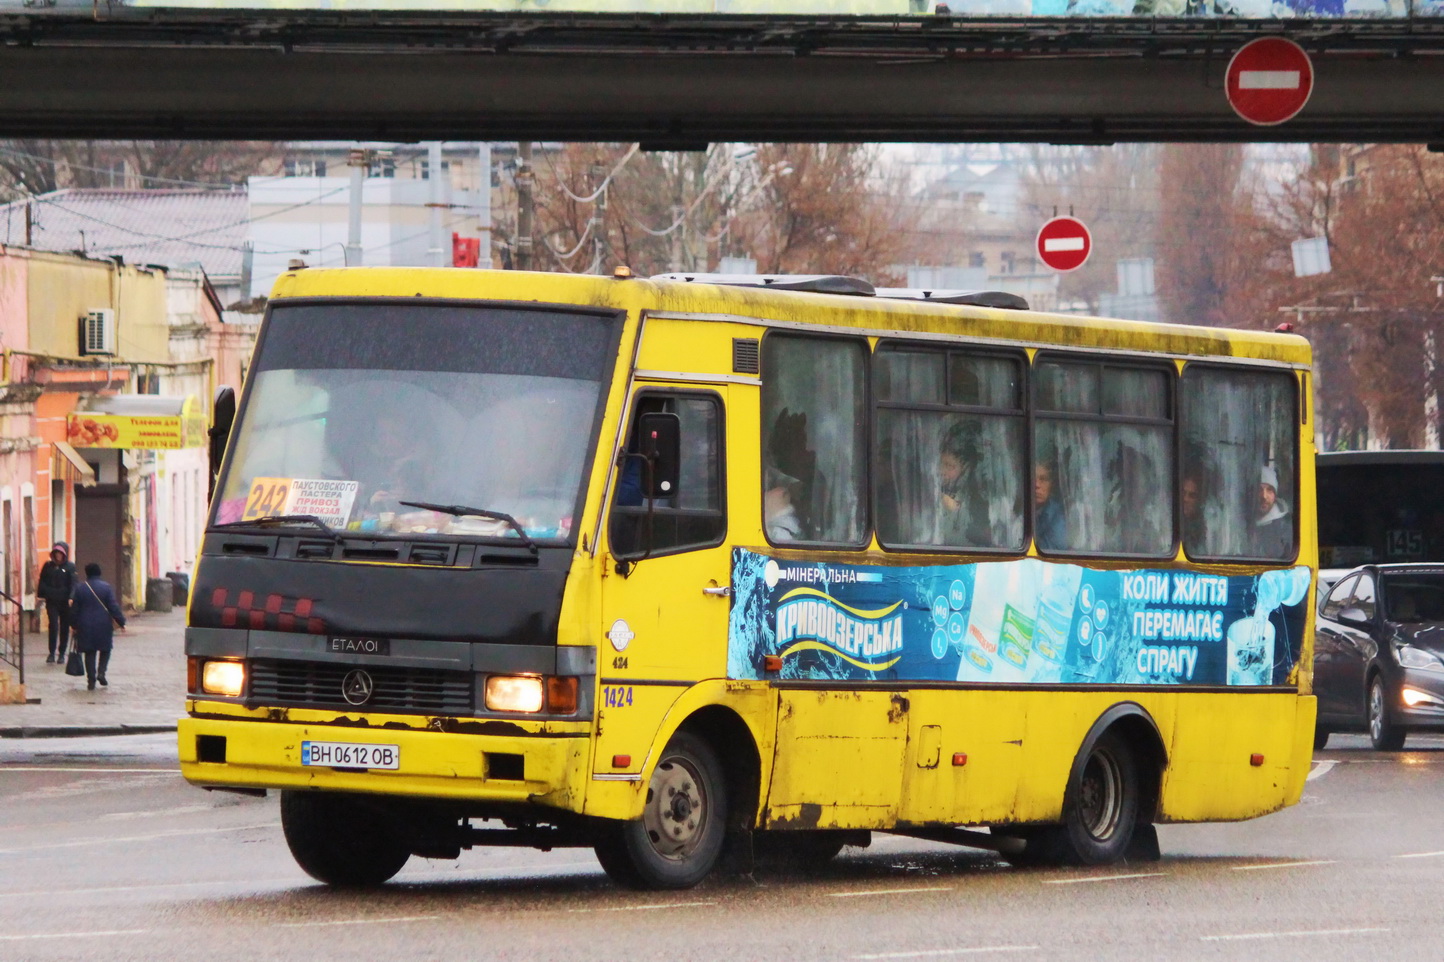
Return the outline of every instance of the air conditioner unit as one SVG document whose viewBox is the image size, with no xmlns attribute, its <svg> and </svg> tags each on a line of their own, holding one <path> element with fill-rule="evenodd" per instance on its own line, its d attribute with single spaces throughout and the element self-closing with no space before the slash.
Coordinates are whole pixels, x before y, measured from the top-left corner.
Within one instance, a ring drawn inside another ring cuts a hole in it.
<svg viewBox="0 0 1444 962">
<path fill-rule="evenodd" d="M 106 308 L 89 311 L 81 317 L 79 339 L 81 355 L 116 355 L 116 345 L 115 310 Z"/>
</svg>

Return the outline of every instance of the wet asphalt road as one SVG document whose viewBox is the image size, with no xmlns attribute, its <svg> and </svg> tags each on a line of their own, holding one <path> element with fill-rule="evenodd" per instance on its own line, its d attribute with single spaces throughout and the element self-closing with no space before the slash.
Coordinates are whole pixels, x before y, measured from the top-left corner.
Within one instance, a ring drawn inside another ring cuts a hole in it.
<svg viewBox="0 0 1444 962">
<path fill-rule="evenodd" d="M 0 960 L 454 960 L 794 960 L 973 959 L 1436 960 L 1444 958 L 1444 921 L 1437 907 L 1444 888 L 1444 738 L 1415 735 L 1404 753 L 1374 754 L 1360 737 L 1340 736 L 1320 754 L 1301 806 L 1248 823 L 1161 828 L 1164 861 L 1102 870 L 1018 870 L 985 853 L 883 835 L 810 876 L 763 873 L 678 893 L 635 893 L 612 886 L 588 851 L 478 850 L 453 863 L 414 859 L 393 883 L 367 894 L 329 892 L 296 869 L 281 837 L 276 800 L 206 793 L 186 786 L 175 771 L 172 736 L 0 741 Z"/>
</svg>

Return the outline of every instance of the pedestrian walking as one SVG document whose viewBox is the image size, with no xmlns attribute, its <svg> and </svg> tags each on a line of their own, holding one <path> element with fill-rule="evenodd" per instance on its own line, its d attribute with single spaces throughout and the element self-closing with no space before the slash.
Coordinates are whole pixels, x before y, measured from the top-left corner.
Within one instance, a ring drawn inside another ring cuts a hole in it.
<svg viewBox="0 0 1444 962">
<path fill-rule="evenodd" d="M 69 544 L 60 540 L 53 545 L 49 559 L 41 567 L 38 578 L 37 595 L 44 600 L 48 620 L 49 638 L 49 652 L 46 663 L 64 663 L 71 631 L 70 612 L 69 608 L 72 592 L 77 582 L 76 566 L 69 559 Z"/>
<path fill-rule="evenodd" d="M 75 634 L 75 648 L 83 654 L 86 672 L 88 689 L 95 689 L 97 682 L 102 686 L 107 686 L 106 672 L 113 644 L 113 624 L 124 630 L 126 620 L 111 586 L 101 579 L 102 569 L 97 563 L 89 563 L 84 567 L 86 580 L 77 585 L 72 591 L 72 622 Z"/>
</svg>

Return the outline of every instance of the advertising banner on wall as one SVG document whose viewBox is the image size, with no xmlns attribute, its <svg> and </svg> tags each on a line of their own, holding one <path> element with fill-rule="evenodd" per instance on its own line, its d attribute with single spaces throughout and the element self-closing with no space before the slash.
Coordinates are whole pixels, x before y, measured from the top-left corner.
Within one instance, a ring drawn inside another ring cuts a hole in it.
<svg viewBox="0 0 1444 962">
<path fill-rule="evenodd" d="M 199 447 L 206 443 L 206 417 L 196 398 L 176 399 L 174 414 L 138 413 L 75 412 L 67 415 L 67 441 L 74 448 L 112 448 L 138 450 L 160 450 Z"/>
<path fill-rule="evenodd" d="M 367 11 L 541 14 L 628 14 L 705 15 L 716 14 L 799 17 L 819 16 L 894 17 L 935 16 L 940 0 L 130 0 L 127 6 L 145 8 L 320 11 L 335 12 Z M 946 15 L 957 17 L 1075 17 L 1305 19 L 1444 17 L 1444 0 L 945 0 Z"/>
<path fill-rule="evenodd" d="M 734 548 L 729 636 L 729 678 L 761 679 L 764 656 L 782 658 L 781 679 L 943 681 L 1001 684 L 1266 686 L 1286 683 L 1300 656 L 1311 570 L 1305 566 L 1242 577 L 1159 569 L 1108 570 L 1035 559 L 914 567 L 846 565 L 785 560 Z"/>
</svg>

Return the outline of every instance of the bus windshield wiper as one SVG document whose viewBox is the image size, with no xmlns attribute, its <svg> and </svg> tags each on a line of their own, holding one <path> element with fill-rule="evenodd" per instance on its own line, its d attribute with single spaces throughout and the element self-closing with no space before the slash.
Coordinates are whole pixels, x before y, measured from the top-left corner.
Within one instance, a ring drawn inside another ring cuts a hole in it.
<svg viewBox="0 0 1444 962">
<path fill-rule="evenodd" d="M 252 519 L 218 524 L 211 526 L 215 529 L 241 528 L 255 526 L 307 524 L 318 528 L 334 541 L 338 542 L 342 541 L 342 535 L 329 526 L 319 518 L 313 515 L 303 514 L 294 515 L 269 515 Z"/>
<path fill-rule="evenodd" d="M 538 555 L 538 547 L 517 520 L 509 514 L 461 505 L 445 505 L 434 503 L 414 501 L 398 501 L 402 505 L 435 511 L 459 517 L 466 516 L 474 516 L 503 522 L 515 531 L 524 544 L 528 547 L 533 555 Z"/>
</svg>

